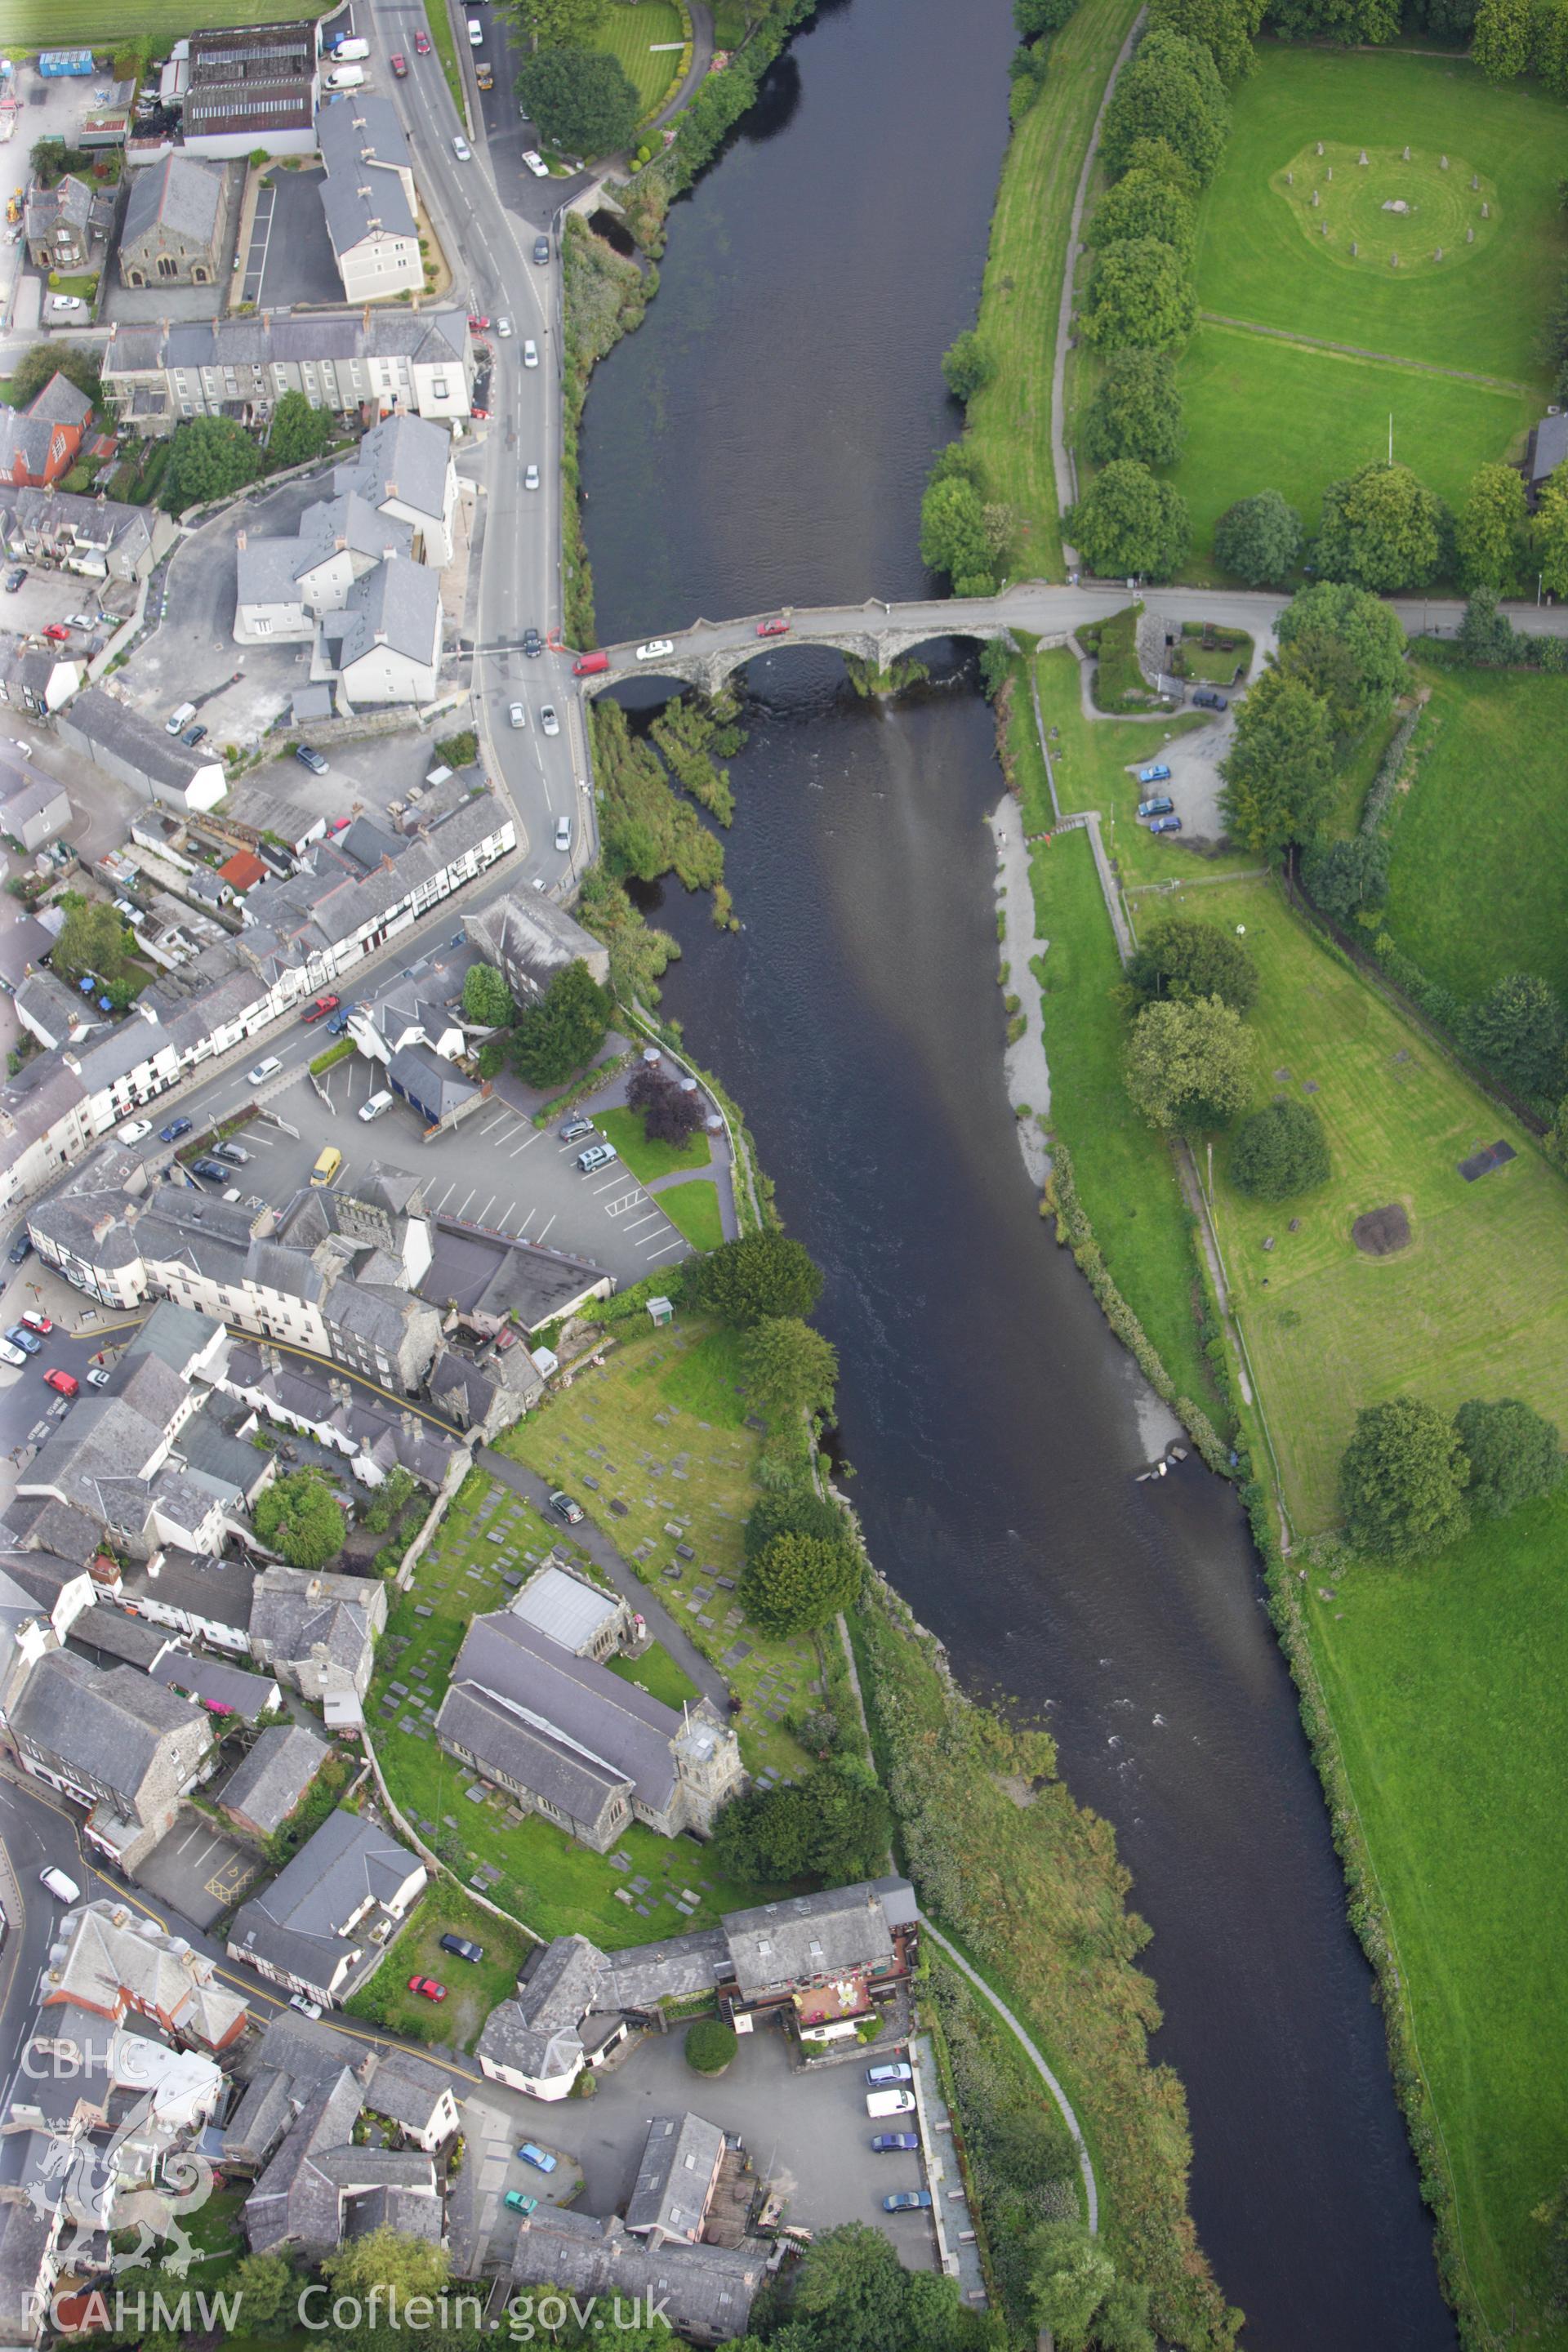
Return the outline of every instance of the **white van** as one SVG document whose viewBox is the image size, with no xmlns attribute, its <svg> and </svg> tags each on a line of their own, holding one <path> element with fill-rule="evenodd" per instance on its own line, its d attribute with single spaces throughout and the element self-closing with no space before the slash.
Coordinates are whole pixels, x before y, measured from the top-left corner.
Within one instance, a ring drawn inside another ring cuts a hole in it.
<svg viewBox="0 0 1568 2352">
<path fill-rule="evenodd" d="M 366 78 L 363 66 L 350 65 L 331 71 L 323 77 L 323 88 L 330 91 L 339 91 L 355 89 L 363 85 Z"/>
<path fill-rule="evenodd" d="M 330 55 L 335 64 L 367 59 L 371 53 L 368 39 L 353 37 L 341 37 L 331 44 Z"/>
<path fill-rule="evenodd" d="M 482 26 L 477 20 L 469 18 L 467 23 L 468 36 L 470 47 L 476 49 L 482 45 L 484 35 Z"/>
<path fill-rule="evenodd" d="M 172 736 L 178 735 L 195 718 L 195 706 L 187 700 L 180 704 L 166 721 L 166 731 Z"/>
<path fill-rule="evenodd" d="M 914 2112 L 916 2103 L 911 2093 L 906 2090 L 883 2090 L 867 2094 L 866 2104 L 868 2116 L 874 2118 L 882 2118 Z"/>
<path fill-rule="evenodd" d="M 360 1108 L 357 1115 L 362 1121 L 369 1122 L 374 1121 L 393 1107 L 395 1097 L 391 1092 L 384 1090 L 372 1095 Z"/>
<path fill-rule="evenodd" d="M 40 1872 L 40 1882 L 56 1899 L 65 1904 L 75 1904 L 80 1901 L 80 1889 L 64 1872 L 51 1865 Z"/>
</svg>

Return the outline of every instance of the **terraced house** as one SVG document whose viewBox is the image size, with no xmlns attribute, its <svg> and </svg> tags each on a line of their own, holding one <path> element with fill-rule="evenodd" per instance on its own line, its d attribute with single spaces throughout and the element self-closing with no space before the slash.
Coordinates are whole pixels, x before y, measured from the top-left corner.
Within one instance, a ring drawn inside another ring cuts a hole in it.
<svg viewBox="0 0 1568 2352">
<path fill-rule="evenodd" d="M 430 419 L 468 418 L 474 366 L 466 314 L 458 309 L 410 309 L 264 313 L 203 322 L 111 327 L 100 370 L 105 393 L 122 420 L 149 434 L 171 431 L 183 418 L 224 414 L 248 424 L 265 422 L 285 391 L 300 391 L 314 406 L 359 415 L 367 422 L 402 411 Z"/>
</svg>

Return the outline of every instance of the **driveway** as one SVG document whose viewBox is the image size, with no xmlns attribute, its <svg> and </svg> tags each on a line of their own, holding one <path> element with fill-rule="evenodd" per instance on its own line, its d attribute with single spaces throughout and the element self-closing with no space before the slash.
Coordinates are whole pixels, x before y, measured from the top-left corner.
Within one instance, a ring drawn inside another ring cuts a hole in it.
<svg viewBox="0 0 1568 2352">
<path fill-rule="evenodd" d="M 341 304 L 345 297 L 327 231 L 321 194 L 326 173 L 319 167 L 295 171 L 278 164 L 259 191 L 246 263 L 242 299 L 264 308 Z"/>
<path fill-rule="evenodd" d="M 195 1810 L 183 1810 L 174 1827 L 133 1875 L 137 1884 L 150 1889 L 198 1927 L 207 1930 L 262 1874 L 262 1862 L 254 1851 L 213 1828 Z"/>
<path fill-rule="evenodd" d="M 1237 704 L 1233 697 L 1230 709 L 1210 724 L 1181 737 L 1163 741 L 1157 730 L 1149 730 L 1149 750 L 1127 769 L 1130 777 L 1135 776 L 1138 766 L 1162 761 L 1171 768 L 1171 782 L 1143 788 L 1146 792 L 1168 793 L 1182 821 L 1184 839 L 1218 841 L 1226 835 L 1219 803 L 1223 782 L 1219 770 L 1234 739 Z M 1132 799 L 1120 814 L 1131 815 L 1136 802 Z"/>
</svg>

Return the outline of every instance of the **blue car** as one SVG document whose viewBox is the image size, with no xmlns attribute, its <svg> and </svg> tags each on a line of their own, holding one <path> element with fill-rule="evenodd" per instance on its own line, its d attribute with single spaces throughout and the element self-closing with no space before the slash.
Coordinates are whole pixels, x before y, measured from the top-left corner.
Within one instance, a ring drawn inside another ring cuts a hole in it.
<svg viewBox="0 0 1568 2352">
<path fill-rule="evenodd" d="M 1136 780 L 1142 785 L 1163 783 L 1171 781 L 1172 772 L 1168 765 L 1163 762 L 1157 762 L 1138 771 Z"/>
<path fill-rule="evenodd" d="M 929 2210 L 932 2203 L 931 2191 L 922 2189 L 894 2192 L 882 2198 L 882 2209 L 889 2213 Z"/>
<path fill-rule="evenodd" d="M 872 2135 L 869 2144 L 872 2151 L 881 2153 L 918 2151 L 920 2144 L 917 2135 L 902 2132 L 889 2132 Z"/>
<path fill-rule="evenodd" d="M 5 1335 L 14 1345 L 20 1348 L 29 1356 L 40 1352 L 41 1342 L 37 1336 L 22 1325 L 8 1328 Z"/>
<path fill-rule="evenodd" d="M 878 2063 L 866 2067 L 865 2075 L 867 2083 L 873 2088 L 910 2083 L 913 2079 L 912 2069 L 907 2062 L 900 2060 Z"/>
<path fill-rule="evenodd" d="M 1173 803 L 1168 795 L 1157 794 L 1142 800 L 1138 804 L 1137 814 L 1140 820 L 1168 814 L 1173 810 Z"/>
<path fill-rule="evenodd" d="M 1182 829 L 1182 822 L 1179 816 L 1174 814 L 1166 814 L 1157 818 L 1150 824 L 1150 832 L 1154 835 L 1179 834 Z"/>
<path fill-rule="evenodd" d="M 555 2157 L 531 2142 L 525 2142 L 519 2147 L 517 2153 L 520 2159 L 547 2174 L 557 2168 L 557 2160 Z"/>
<path fill-rule="evenodd" d="M 165 1143 L 174 1143 L 191 1131 L 192 1122 L 187 1118 L 176 1118 L 160 1129 L 160 1140 Z"/>
</svg>

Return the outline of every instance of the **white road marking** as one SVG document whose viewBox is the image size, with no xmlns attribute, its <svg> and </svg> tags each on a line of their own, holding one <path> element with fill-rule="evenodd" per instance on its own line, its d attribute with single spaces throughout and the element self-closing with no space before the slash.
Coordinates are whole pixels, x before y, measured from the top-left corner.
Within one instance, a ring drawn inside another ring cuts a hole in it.
<svg viewBox="0 0 1568 2352">
<path fill-rule="evenodd" d="M 479 1132 L 484 1135 L 488 1135 L 496 1128 L 503 1124 L 510 1115 L 510 1108 L 503 1108 L 499 1114 L 481 1128 Z"/>
<path fill-rule="evenodd" d="M 657 1257 L 667 1254 L 671 1250 L 682 1245 L 684 1237 L 678 1234 L 668 1244 L 664 1244 L 661 1248 L 651 1253 L 651 1257 Z"/>
<path fill-rule="evenodd" d="M 477 1189 L 477 1185 L 467 1194 L 457 1211 L 453 1213 L 454 1216 L 459 1219 L 463 1217 L 468 1203 L 472 1199 Z"/>
<path fill-rule="evenodd" d="M 508 1157 L 514 1159 L 534 1143 L 541 1139 L 543 1130 L 535 1129 L 527 1136 L 524 1141 L 516 1148 Z"/>
<path fill-rule="evenodd" d="M 637 1219 L 633 1225 L 626 1229 L 630 1234 L 640 1230 L 647 1223 L 658 1222 L 662 1217 L 662 1212 L 656 1208 L 650 1211 L 647 1216 Z"/>
<path fill-rule="evenodd" d="M 455 1189 L 455 1181 L 447 1186 L 439 1197 L 431 1203 L 432 1212 L 438 1212 Z"/>
<path fill-rule="evenodd" d="M 594 1188 L 596 1197 L 613 1186 L 625 1181 L 625 1170 L 617 1170 L 614 1174 L 606 1178 L 604 1181 Z"/>
<path fill-rule="evenodd" d="M 530 1210 L 527 1216 L 519 1229 L 519 1238 L 526 1234 L 528 1226 L 538 1213 L 537 1205 Z"/>
<path fill-rule="evenodd" d="M 479 1224 L 484 1224 L 487 1221 L 489 1211 L 493 1204 L 497 1196 L 492 1194 L 480 1211 L 476 1213 L 473 1222 Z"/>
<path fill-rule="evenodd" d="M 535 1238 L 536 1244 L 542 1244 L 555 1220 L 553 1213 Z"/>
</svg>

